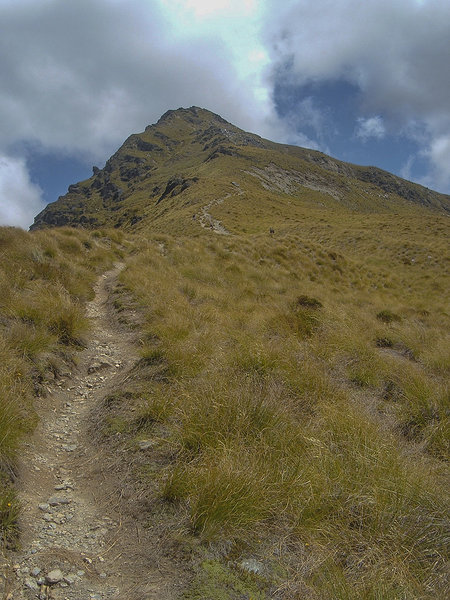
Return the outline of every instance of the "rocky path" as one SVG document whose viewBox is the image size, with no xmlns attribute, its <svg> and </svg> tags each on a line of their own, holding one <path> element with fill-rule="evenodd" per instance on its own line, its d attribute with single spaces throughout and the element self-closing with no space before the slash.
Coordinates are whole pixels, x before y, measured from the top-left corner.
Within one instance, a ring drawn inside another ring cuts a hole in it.
<svg viewBox="0 0 450 600">
<path fill-rule="evenodd" d="M 40 423 L 33 437 L 23 450 L 19 478 L 22 507 L 21 530 L 21 551 L 9 556 L 4 567 L 3 600 L 50 600 L 90 600 L 170 597 L 158 593 L 162 585 L 157 576 L 146 592 L 133 593 L 143 586 L 138 582 L 146 579 L 141 569 L 151 578 L 151 569 L 146 569 L 138 555 L 140 536 L 137 524 L 132 529 L 123 527 L 121 512 L 104 490 L 108 488 L 107 475 L 99 467 L 102 462 L 101 450 L 89 439 L 89 414 L 99 399 L 112 390 L 136 358 L 131 334 L 118 328 L 108 297 L 122 266 L 118 265 L 113 270 L 101 276 L 96 286 L 96 297 L 88 304 L 87 311 L 94 325 L 89 345 L 81 354 L 76 370 L 57 383 L 38 408 Z"/>
<path fill-rule="evenodd" d="M 245 192 L 240 188 L 239 184 L 233 182 L 233 184 L 237 189 L 237 193 L 228 193 L 223 198 L 215 199 L 210 202 L 201 209 L 201 213 L 199 218 L 199 222 L 202 227 L 211 229 L 214 233 L 222 235 L 229 235 L 230 233 L 223 225 L 219 220 L 213 218 L 209 212 L 213 206 L 219 205 L 229 198 L 235 195 L 243 195 Z"/>
</svg>

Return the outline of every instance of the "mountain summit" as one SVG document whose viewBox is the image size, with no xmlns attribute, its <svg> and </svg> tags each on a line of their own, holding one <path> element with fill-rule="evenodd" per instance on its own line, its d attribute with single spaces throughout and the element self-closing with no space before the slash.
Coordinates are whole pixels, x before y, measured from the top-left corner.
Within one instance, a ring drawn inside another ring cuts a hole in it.
<svg viewBox="0 0 450 600">
<path fill-rule="evenodd" d="M 153 125 L 147 126 L 144 132 L 131 135 L 101 169 L 94 167 L 92 178 L 69 186 L 68 193 L 49 205 L 36 217 L 31 229 L 67 225 L 88 227 L 111 226 L 129 229 L 155 228 L 162 231 L 182 222 L 187 230 L 195 225 L 191 221 L 200 220 L 203 225 L 214 227 L 215 220 L 208 213 L 204 206 L 220 205 L 227 198 L 223 231 L 239 231 L 242 213 L 252 214 L 254 218 L 253 229 L 259 223 L 264 228 L 271 219 L 278 227 L 283 226 L 283 215 L 291 213 L 293 207 L 300 205 L 326 209 L 341 207 L 351 211 L 374 212 L 389 212 L 421 207 L 446 212 L 450 210 L 450 196 L 440 194 L 374 167 L 361 167 L 337 160 L 317 151 L 272 142 L 240 129 L 216 114 L 198 107 L 168 111 Z"/>
</svg>

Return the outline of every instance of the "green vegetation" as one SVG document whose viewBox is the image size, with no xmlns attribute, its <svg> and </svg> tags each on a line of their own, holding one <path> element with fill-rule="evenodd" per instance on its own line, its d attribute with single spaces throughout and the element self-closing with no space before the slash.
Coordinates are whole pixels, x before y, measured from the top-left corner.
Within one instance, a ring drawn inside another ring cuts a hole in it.
<svg viewBox="0 0 450 600">
<path fill-rule="evenodd" d="M 214 600 L 230 600 L 230 598 L 248 598 L 252 600 L 265 600 L 269 597 L 265 593 L 264 589 L 268 587 L 264 579 L 253 574 L 242 571 L 238 572 L 226 567 L 218 561 L 209 560 L 202 563 L 200 571 L 190 587 L 190 589 L 183 594 L 183 600 L 205 600 L 206 598 Z"/>
<path fill-rule="evenodd" d="M 111 233 L 92 234 L 81 230 L 62 229 L 51 233 L 47 231 L 30 234 L 18 229 L 2 227 L 0 231 L 0 541 L 12 543 L 19 506 L 13 489 L 15 451 L 22 436 L 32 431 L 36 420 L 33 410 L 33 396 L 45 394 L 45 384 L 56 376 L 76 350 L 83 346 L 83 339 L 89 325 L 84 313 L 84 302 L 92 297 L 92 286 L 99 272 L 112 263 Z M 120 240 L 120 234 L 113 232 L 115 241 Z"/>
</svg>

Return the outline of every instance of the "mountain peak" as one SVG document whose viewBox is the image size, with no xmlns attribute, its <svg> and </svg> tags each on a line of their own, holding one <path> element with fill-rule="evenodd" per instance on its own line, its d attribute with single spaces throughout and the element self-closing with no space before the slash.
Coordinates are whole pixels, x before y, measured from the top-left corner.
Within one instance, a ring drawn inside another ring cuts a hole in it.
<svg viewBox="0 0 450 600">
<path fill-rule="evenodd" d="M 450 197 L 430 190 L 373 167 L 362 167 L 342 162 L 317 151 L 275 143 L 243 130 L 207 109 L 194 106 L 166 111 L 155 124 L 147 126 L 144 132 L 131 135 L 101 169 L 95 169 L 91 179 L 70 186 L 67 194 L 45 208 L 36 218 L 32 228 L 67 225 L 89 227 L 110 226 L 127 228 L 156 227 L 161 230 L 183 226 L 195 232 L 197 226 L 186 220 L 201 211 L 203 204 L 234 195 L 239 188 L 240 203 L 233 205 L 234 227 L 239 231 L 240 214 L 257 204 L 259 212 L 271 214 L 271 207 L 279 204 L 283 207 L 279 219 L 289 221 L 293 202 L 328 209 L 344 208 L 364 212 L 391 211 L 424 208 L 450 212 Z M 263 218 L 259 226 L 256 212 L 253 228 L 267 227 Z"/>
<path fill-rule="evenodd" d="M 192 123 L 199 123 L 203 121 L 207 121 L 214 120 L 223 124 L 231 124 L 219 115 L 208 110 L 207 109 L 195 106 L 192 106 L 187 108 L 170 109 L 163 114 L 157 122 L 157 125 L 170 123 L 175 119 L 183 119 Z M 146 129 L 153 126 L 154 125 L 149 125 Z"/>
</svg>

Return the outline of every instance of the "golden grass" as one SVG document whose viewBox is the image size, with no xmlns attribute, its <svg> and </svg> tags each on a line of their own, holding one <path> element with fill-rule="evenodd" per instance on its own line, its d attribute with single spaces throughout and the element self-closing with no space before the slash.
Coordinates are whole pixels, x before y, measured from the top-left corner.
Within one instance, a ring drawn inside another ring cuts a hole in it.
<svg viewBox="0 0 450 600">
<path fill-rule="evenodd" d="M 152 368 L 161 368 L 140 385 L 147 422 L 164 423 L 173 462 L 161 471 L 160 493 L 165 500 L 186 506 L 191 532 L 214 543 L 231 542 L 235 553 L 242 546 L 285 576 L 274 578 L 289 598 L 439 598 L 445 596 L 446 512 L 449 508 L 443 459 L 448 458 L 448 392 L 443 374 L 447 368 L 444 347 L 449 317 L 435 288 L 442 285 L 445 270 L 435 263 L 433 278 L 427 278 L 428 266 L 398 263 L 388 271 L 385 258 L 402 239 L 386 235 L 378 253 L 363 253 L 347 236 L 348 225 L 334 225 L 332 246 L 297 235 L 187 238 L 164 236 L 139 241 L 139 252 L 130 258 L 121 280 L 140 302 L 146 318 L 142 330 L 143 357 Z M 283 540 L 293 549 L 274 556 L 275 540 Z"/>
</svg>

